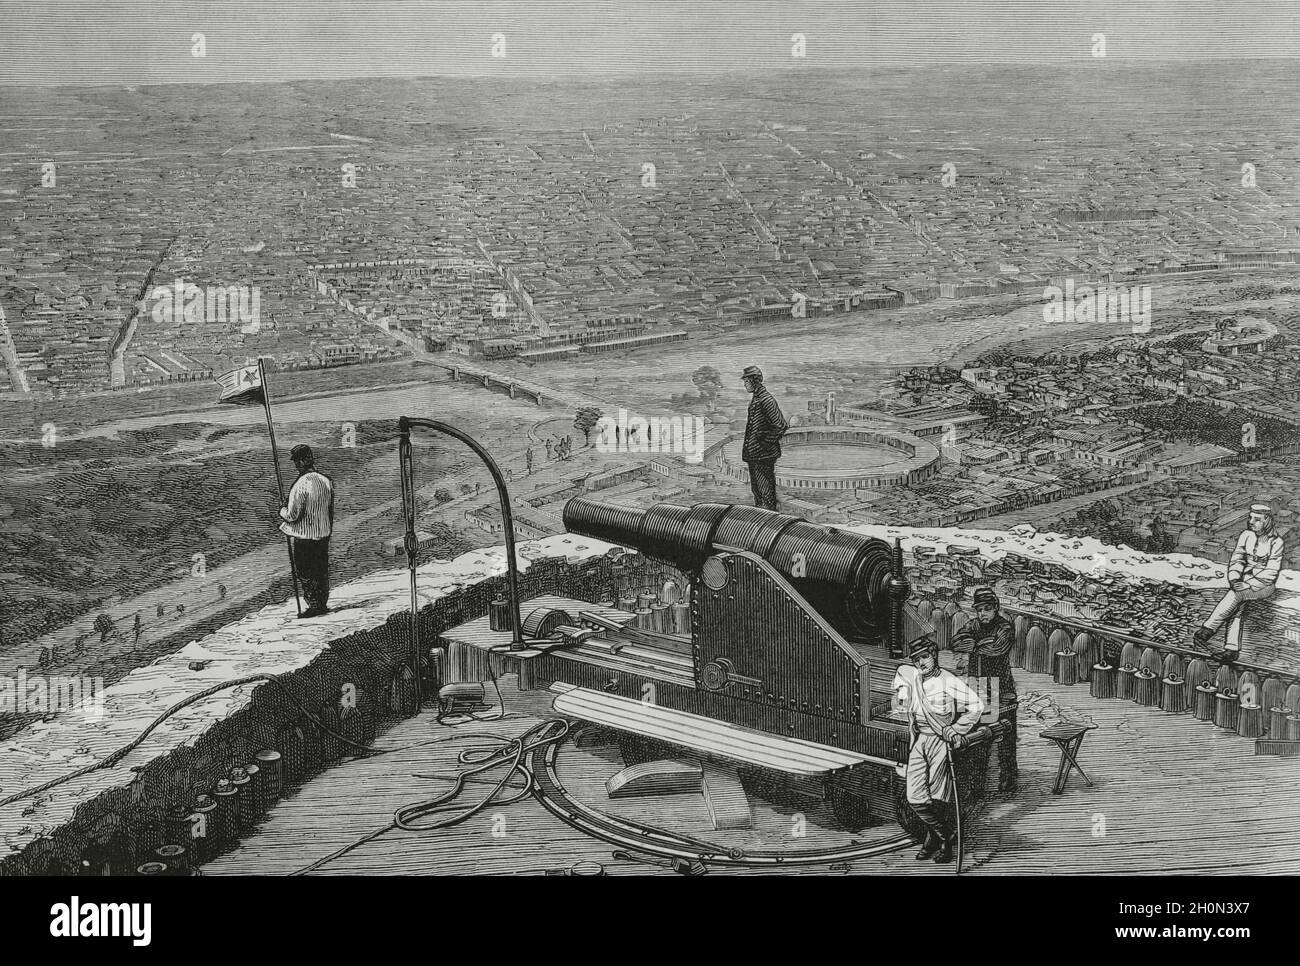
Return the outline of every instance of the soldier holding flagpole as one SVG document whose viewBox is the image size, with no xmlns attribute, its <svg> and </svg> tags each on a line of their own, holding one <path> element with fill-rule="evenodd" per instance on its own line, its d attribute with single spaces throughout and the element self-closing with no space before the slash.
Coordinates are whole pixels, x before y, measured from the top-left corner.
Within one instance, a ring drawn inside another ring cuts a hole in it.
<svg viewBox="0 0 1300 966">
<path fill-rule="evenodd" d="M 259 402 L 263 403 L 271 447 L 272 459 L 275 472 L 282 517 L 287 506 L 280 467 L 269 394 L 266 384 L 263 359 L 259 358 L 256 365 L 246 366 L 221 374 L 217 378 L 221 391 L 218 403 L 245 404 Z M 317 616 L 303 611 L 299 589 L 299 582 L 293 544 L 293 536 L 282 524 L 281 529 L 286 535 L 286 545 L 289 552 L 291 577 L 299 617 Z M 330 520 L 332 524 L 332 493 L 331 489 Z"/>
</svg>

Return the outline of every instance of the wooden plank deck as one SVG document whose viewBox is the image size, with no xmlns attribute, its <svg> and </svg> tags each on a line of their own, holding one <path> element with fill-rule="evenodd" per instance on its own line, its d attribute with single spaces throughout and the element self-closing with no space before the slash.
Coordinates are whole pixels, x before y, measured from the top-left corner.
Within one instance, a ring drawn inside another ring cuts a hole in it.
<svg viewBox="0 0 1300 966">
<path fill-rule="evenodd" d="M 1300 873 L 1300 760 L 1254 756 L 1253 743 L 1209 724 L 1126 701 L 1092 699 L 1085 684 L 1062 688 L 1043 675 L 1016 672 L 1022 702 L 1037 694 L 1097 723 L 1084 741 L 1078 759 L 1096 785 L 1089 789 L 1075 773 L 1060 797 L 1049 792 L 1060 760 L 1057 746 L 1037 736 L 1057 718 L 1022 709 L 1020 721 L 1021 791 L 1012 801 L 995 797 L 970 825 L 965 875 Z M 276 806 L 264 825 L 236 851 L 205 866 L 204 874 L 288 874 L 391 822 L 395 808 L 441 793 L 448 783 L 422 776 L 452 773 L 457 752 L 474 744 L 473 739 L 410 747 L 414 743 L 462 731 L 514 736 L 551 714 L 548 692 L 516 692 L 513 677 L 502 681 L 509 718 L 450 729 L 436 724 L 431 713 L 402 722 L 380 737 L 379 746 L 407 750 L 341 763 Z M 390 832 L 320 869 L 317 874 L 524 874 L 586 862 L 602 863 L 609 874 L 674 874 L 667 870 L 615 861 L 612 847 L 568 828 L 531 799 L 483 812 L 453 829 L 431 833 Z M 773 804 L 753 795 L 753 828 L 715 832 L 700 794 L 610 802 L 603 783 L 624 765 L 615 747 L 576 748 L 571 742 L 560 752 L 559 775 L 571 792 L 584 802 L 620 817 L 653 823 L 726 846 L 809 849 L 889 838 L 897 826 L 876 826 L 855 837 L 838 829 L 823 803 Z M 935 865 L 915 861 L 909 849 L 853 863 L 851 873 L 935 874 Z M 781 870 L 783 874 L 828 874 L 826 867 Z M 470 785 L 465 800 L 487 793 L 487 785 Z"/>
</svg>

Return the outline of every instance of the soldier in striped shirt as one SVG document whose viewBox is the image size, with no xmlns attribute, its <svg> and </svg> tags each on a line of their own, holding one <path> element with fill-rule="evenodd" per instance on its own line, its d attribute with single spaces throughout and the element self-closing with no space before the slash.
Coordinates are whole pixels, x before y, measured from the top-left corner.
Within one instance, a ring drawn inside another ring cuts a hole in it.
<svg viewBox="0 0 1300 966">
<path fill-rule="evenodd" d="M 315 470 L 313 453 L 309 446 L 300 444 L 292 448 L 290 455 L 299 474 L 289 494 L 287 505 L 281 509 L 281 531 L 290 537 L 293 560 L 308 607 L 299 617 L 310 618 L 328 613 L 329 580 L 328 555 L 334 515 L 334 496 L 332 482 L 323 474 Z"/>
</svg>

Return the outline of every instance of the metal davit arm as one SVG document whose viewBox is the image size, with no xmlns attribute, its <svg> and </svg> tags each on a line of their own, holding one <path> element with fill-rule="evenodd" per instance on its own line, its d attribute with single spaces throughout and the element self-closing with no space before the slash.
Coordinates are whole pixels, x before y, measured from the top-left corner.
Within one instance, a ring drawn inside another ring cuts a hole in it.
<svg viewBox="0 0 1300 966">
<path fill-rule="evenodd" d="M 410 623 L 412 669 L 415 681 L 416 714 L 421 706 L 420 653 L 416 562 L 418 543 L 415 528 L 415 493 L 411 433 L 412 427 L 426 428 L 458 439 L 472 449 L 483 461 L 494 481 L 500 502 L 504 528 L 509 594 L 513 632 L 510 650 L 522 650 L 526 647 L 522 634 L 518 588 L 518 575 L 512 514 L 509 496 L 503 475 L 494 460 L 478 442 L 453 426 L 440 421 L 403 416 L 398 419 L 399 435 L 399 456 L 405 524 L 404 548 L 408 558 L 411 600 Z"/>
</svg>

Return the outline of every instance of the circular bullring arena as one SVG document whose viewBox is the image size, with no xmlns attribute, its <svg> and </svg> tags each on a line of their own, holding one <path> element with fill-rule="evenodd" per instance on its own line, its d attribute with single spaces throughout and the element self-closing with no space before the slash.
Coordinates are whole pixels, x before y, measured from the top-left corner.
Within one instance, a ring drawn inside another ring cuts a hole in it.
<svg viewBox="0 0 1300 966">
<path fill-rule="evenodd" d="M 843 426 L 792 427 L 781 442 L 782 456 L 775 467 L 778 486 L 796 489 L 840 490 L 900 486 L 927 480 L 938 471 L 940 452 L 936 446 L 912 434 L 894 430 Z M 738 435 L 728 439 L 720 449 L 721 470 L 730 478 L 748 481 L 748 470 L 741 458 L 743 437 Z"/>
</svg>

